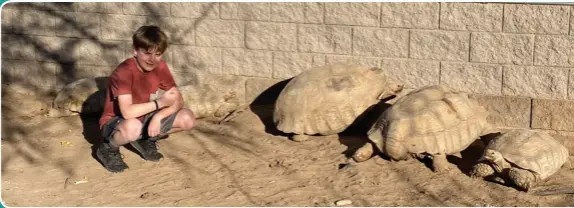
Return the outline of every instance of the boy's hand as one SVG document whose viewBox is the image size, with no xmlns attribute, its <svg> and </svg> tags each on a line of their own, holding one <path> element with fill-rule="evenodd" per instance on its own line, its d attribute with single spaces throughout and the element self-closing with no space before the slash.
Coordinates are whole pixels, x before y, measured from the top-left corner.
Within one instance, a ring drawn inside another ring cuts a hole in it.
<svg viewBox="0 0 574 208">
<path fill-rule="evenodd" d="M 148 134 L 150 137 L 154 137 L 160 134 L 161 120 L 154 116 L 151 120 L 148 127 Z"/>
<path fill-rule="evenodd" d="M 177 98 L 176 89 L 174 86 L 173 88 L 172 88 L 164 93 L 157 101 L 161 103 L 161 107 L 168 107 L 174 104 Z"/>
</svg>

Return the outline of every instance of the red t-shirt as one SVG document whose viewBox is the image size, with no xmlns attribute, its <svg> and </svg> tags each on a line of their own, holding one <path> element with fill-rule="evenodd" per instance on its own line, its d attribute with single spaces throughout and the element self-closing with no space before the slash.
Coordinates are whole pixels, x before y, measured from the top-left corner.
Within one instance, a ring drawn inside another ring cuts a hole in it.
<svg viewBox="0 0 574 208">
<path fill-rule="evenodd" d="M 109 78 L 107 89 L 107 93 L 105 101 L 104 110 L 99 122 L 101 130 L 102 126 L 115 116 L 121 116 L 117 96 L 124 94 L 132 94 L 132 103 L 135 104 L 150 102 L 151 95 L 156 93 L 159 89 L 168 90 L 176 85 L 174 80 L 165 61 L 161 60 L 160 64 L 156 68 L 149 72 L 143 72 L 138 69 L 135 58 L 129 58 L 120 64 L 114 71 Z M 143 120 L 143 116 L 142 116 L 137 119 Z"/>
</svg>

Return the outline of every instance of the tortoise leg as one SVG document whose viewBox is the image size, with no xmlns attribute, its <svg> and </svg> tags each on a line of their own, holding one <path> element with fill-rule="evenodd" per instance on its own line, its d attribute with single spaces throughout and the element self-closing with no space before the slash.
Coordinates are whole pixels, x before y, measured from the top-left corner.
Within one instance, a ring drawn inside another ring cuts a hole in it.
<svg viewBox="0 0 574 208">
<path fill-rule="evenodd" d="M 420 160 L 422 160 L 426 158 L 428 156 L 425 154 L 419 153 L 416 153 L 412 154 L 412 157 L 416 158 Z"/>
<path fill-rule="evenodd" d="M 298 142 L 306 141 L 310 139 L 310 136 L 309 135 L 301 134 L 296 134 L 292 136 L 292 140 Z"/>
<path fill-rule="evenodd" d="M 482 162 L 473 166 L 469 174 L 471 178 L 482 178 L 493 175 L 495 172 L 495 170 L 486 162 Z"/>
<path fill-rule="evenodd" d="M 237 117 L 237 116 L 250 108 L 250 105 L 248 104 L 246 104 L 238 107 L 230 113 L 229 113 L 225 116 L 219 121 L 219 124 L 221 124 L 225 122 L 228 122 Z M 218 113 L 219 115 L 219 112 Z"/>
<path fill-rule="evenodd" d="M 525 170 L 517 168 L 511 168 L 508 173 L 509 179 L 515 183 L 519 188 L 527 192 L 528 190 L 534 186 L 536 181 L 536 177 L 532 172 Z"/>
<path fill-rule="evenodd" d="M 366 142 L 364 145 L 357 150 L 356 151 L 353 156 L 353 159 L 357 162 L 361 162 L 365 161 L 369 159 L 373 156 L 374 152 L 374 148 L 372 144 L 370 142 Z"/>
<path fill-rule="evenodd" d="M 566 163 L 565 161 L 564 166 L 568 169 L 574 169 L 574 165 L 570 160 L 566 160 Z"/>
<path fill-rule="evenodd" d="M 234 111 L 238 108 L 240 107 L 234 104 L 228 103 L 223 103 L 216 111 L 214 115 L 217 117 L 221 117 L 225 116 Z M 244 108 L 244 106 L 240 106 L 243 108 Z M 241 109 L 244 110 L 246 109 Z"/>
<path fill-rule="evenodd" d="M 433 160 L 432 158 L 433 164 L 433 171 L 436 172 L 441 172 L 448 171 L 449 169 L 449 164 L 448 162 L 445 154 L 441 154 L 439 155 L 433 155 Z"/>
</svg>

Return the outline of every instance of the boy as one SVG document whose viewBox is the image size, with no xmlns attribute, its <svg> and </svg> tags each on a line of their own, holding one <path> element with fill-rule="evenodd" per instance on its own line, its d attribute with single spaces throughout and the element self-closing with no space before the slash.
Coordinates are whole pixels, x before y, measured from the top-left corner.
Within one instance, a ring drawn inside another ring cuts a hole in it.
<svg viewBox="0 0 574 208">
<path fill-rule="evenodd" d="M 128 168 L 119 151 L 119 147 L 129 143 L 142 155 L 145 160 L 158 161 L 164 156 L 158 150 L 156 144 L 157 139 L 168 134 L 191 129 L 195 124 L 195 114 L 189 109 L 183 108 L 183 100 L 166 63 L 162 59 L 162 55 L 167 48 L 167 36 L 158 26 L 142 26 L 133 35 L 133 57 L 126 60 L 117 67 L 109 78 L 104 110 L 99 122 L 105 142 L 97 148 L 96 155 L 106 169 L 112 172 L 121 172 Z M 158 88 L 167 91 L 155 100 Z"/>
</svg>

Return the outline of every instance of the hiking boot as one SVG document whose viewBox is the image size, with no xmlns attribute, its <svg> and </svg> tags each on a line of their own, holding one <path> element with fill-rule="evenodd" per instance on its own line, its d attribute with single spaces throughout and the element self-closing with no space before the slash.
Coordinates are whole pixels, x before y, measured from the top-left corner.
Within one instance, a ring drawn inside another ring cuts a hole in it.
<svg viewBox="0 0 574 208">
<path fill-rule="evenodd" d="M 122 159 L 123 155 L 119 152 L 119 149 L 114 150 L 108 143 L 104 143 L 96 150 L 96 154 L 98 158 L 103 164 L 106 169 L 111 172 L 121 172 L 128 168 L 127 164 Z"/>
<path fill-rule="evenodd" d="M 156 142 L 157 141 L 153 141 L 146 139 L 141 139 L 130 143 L 141 155 L 145 160 L 154 161 L 159 161 L 163 156 L 162 154 L 158 152 L 158 148 Z"/>
</svg>

